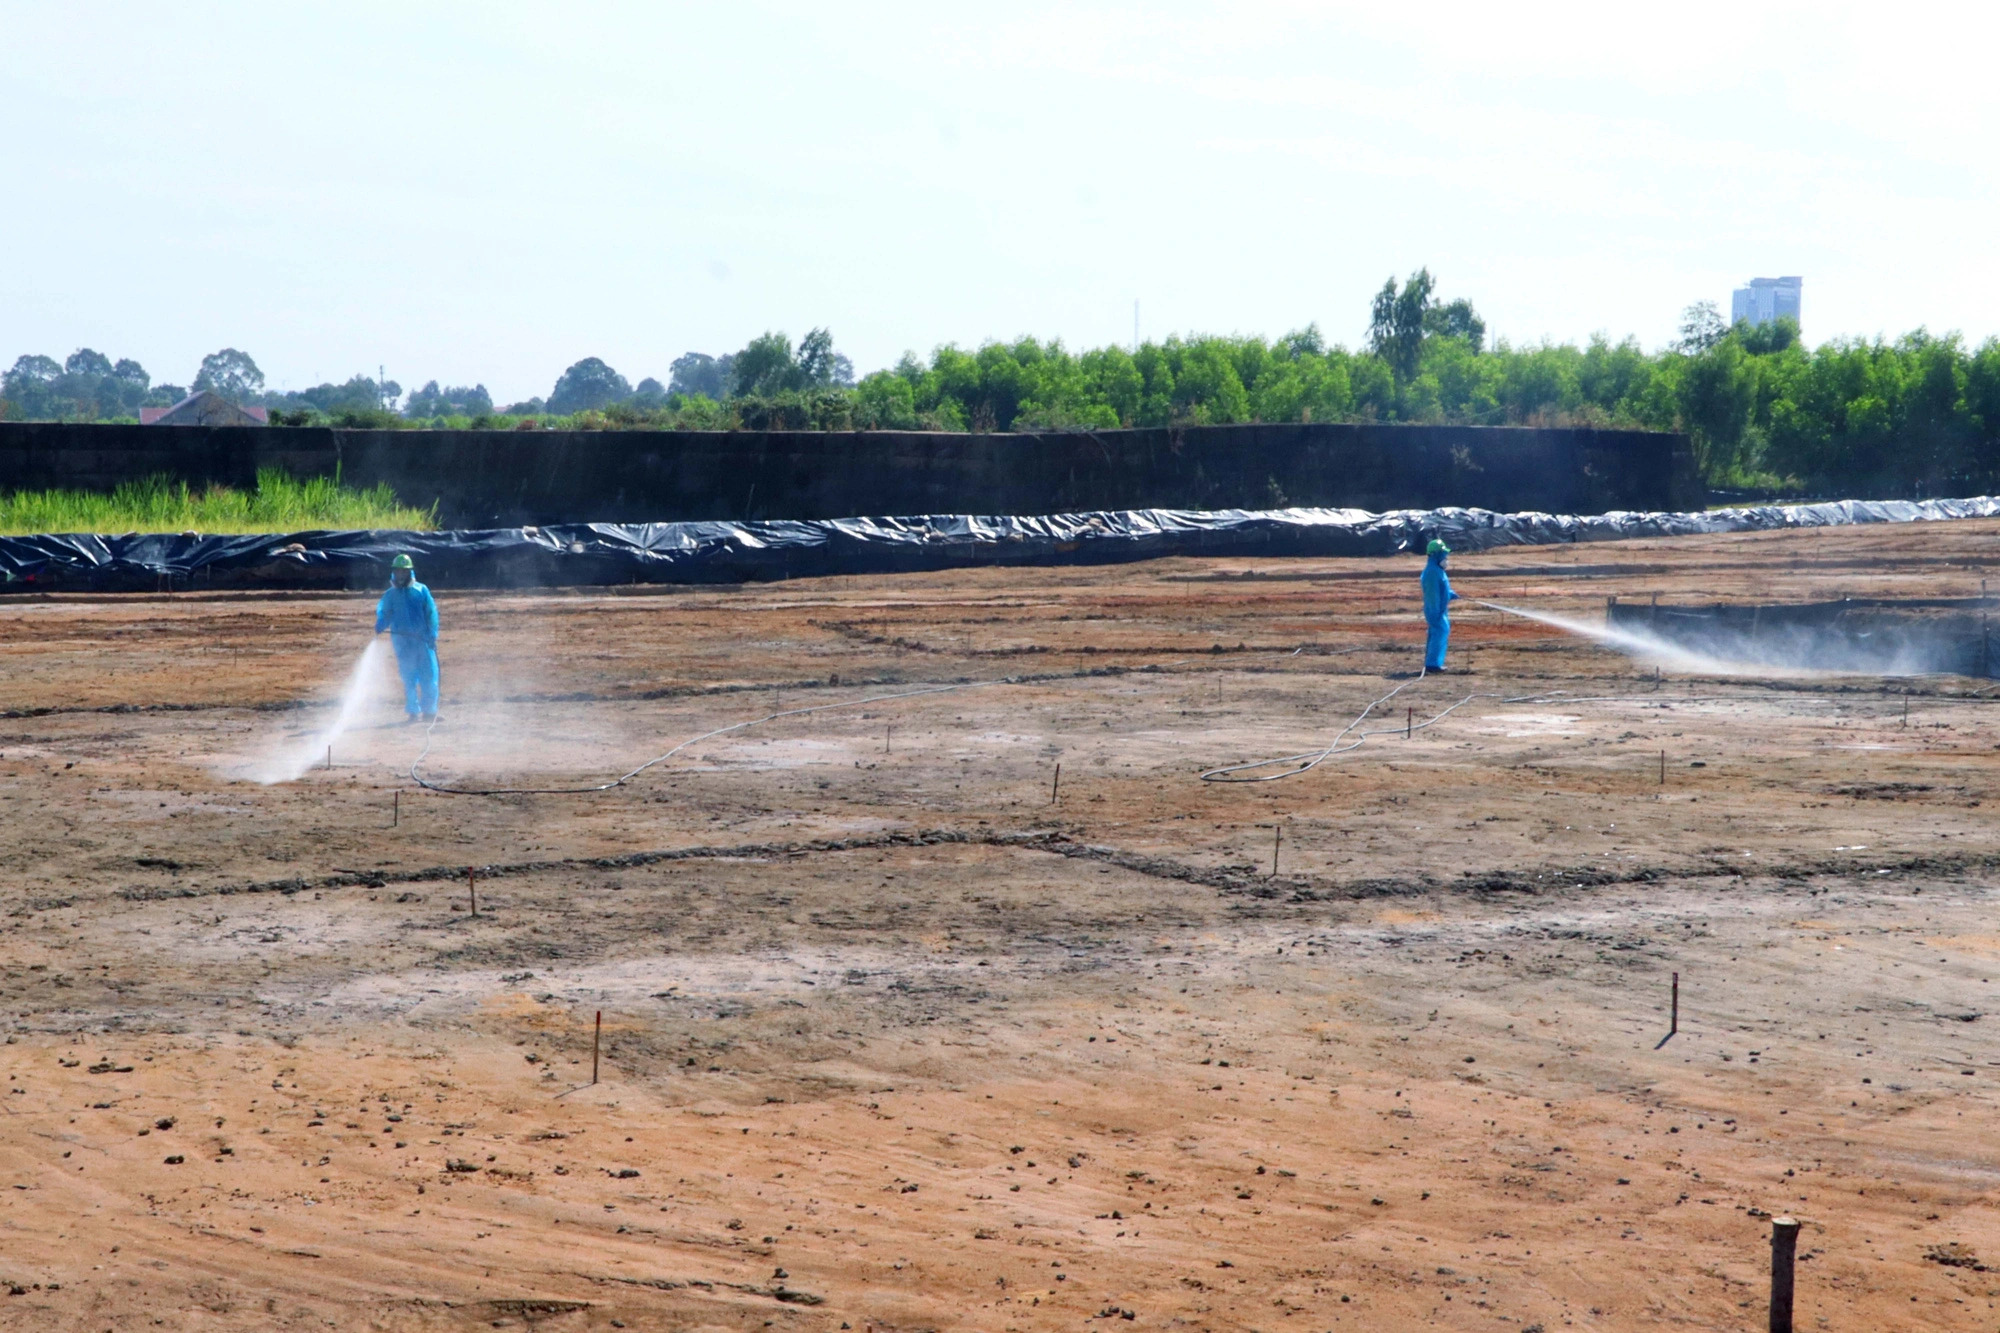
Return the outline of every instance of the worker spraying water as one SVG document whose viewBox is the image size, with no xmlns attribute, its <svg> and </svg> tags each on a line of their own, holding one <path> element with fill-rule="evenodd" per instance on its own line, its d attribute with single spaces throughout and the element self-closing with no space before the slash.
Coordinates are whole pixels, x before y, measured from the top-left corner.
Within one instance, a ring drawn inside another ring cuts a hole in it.
<svg viewBox="0 0 2000 1333">
<path fill-rule="evenodd" d="M 1445 565 L 1451 549 L 1441 540 L 1432 538 L 1427 547 L 1427 563 L 1420 577 L 1427 633 L 1424 667 L 1427 673 L 1439 673 L 1444 671 L 1451 626 L 1449 615 L 1450 602 L 1458 600 L 1458 594 L 1452 589 Z"/>
<path fill-rule="evenodd" d="M 413 560 L 407 555 L 397 555 L 391 563 L 391 584 L 378 603 L 375 633 L 390 635 L 405 693 L 405 710 L 408 721 L 438 721 L 439 669 L 436 647 L 440 624 L 436 604 L 429 589 L 415 579 Z"/>
</svg>

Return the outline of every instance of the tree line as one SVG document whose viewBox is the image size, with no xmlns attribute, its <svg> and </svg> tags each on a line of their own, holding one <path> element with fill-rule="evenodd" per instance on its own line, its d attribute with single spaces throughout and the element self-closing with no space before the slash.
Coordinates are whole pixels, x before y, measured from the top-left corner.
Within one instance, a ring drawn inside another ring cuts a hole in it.
<svg viewBox="0 0 2000 1333">
<path fill-rule="evenodd" d="M 0 420 L 126 423 L 137 421 L 140 408 L 172 406 L 192 392 L 211 391 L 239 405 L 267 407 L 273 425 L 393 429 L 405 427 L 480 428 L 567 424 L 573 418 L 592 425 L 592 415 L 619 409 L 623 424 L 647 424 L 656 416 L 685 409 L 690 400 L 742 404 L 853 390 L 853 362 L 835 349 L 830 331 L 816 327 L 795 346 L 784 333 L 768 332 L 738 351 L 717 356 L 690 352 L 672 362 L 669 386 L 649 376 L 634 385 L 599 358 L 589 356 L 566 369 L 548 394 L 497 408 L 485 385 L 443 386 L 434 379 L 407 394 L 397 381 L 360 375 L 295 391 L 267 390 L 265 376 L 251 355 L 230 347 L 205 356 L 189 386 L 154 381 L 135 359 L 112 360 L 91 348 L 79 349 L 62 362 L 43 355 L 21 355 L 0 379 Z M 694 414 L 725 429 L 733 420 L 696 408 Z"/>
<path fill-rule="evenodd" d="M 1755 491 L 1893 495 L 1958 493 L 2000 487 L 2000 339 L 1969 347 L 1960 336 L 1917 330 L 1894 340 L 1841 338 L 1807 349 L 1794 322 L 1728 325 L 1711 302 L 1689 306 L 1674 342 L 1648 353 L 1634 339 L 1519 345 L 1487 341 L 1485 323 L 1468 300 L 1439 301 L 1433 276 L 1422 268 L 1401 284 L 1391 278 L 1372 300 L 1366 341 L 1356 350 L 1327 342 L 1314 324 L 1277 338 L 1198 336 L 1073 351 L 1058 340 L 993 341 L 971 351 L 949 343 L 858 379 L 828 330 L 816 327 L 797 343 L 775 331 L 721 356 L 690 352 L 671 363 L 666 383 L 648 376 L 633 384 L 596 356 L 568 367 L 546 396 L 496 408 L 485 387 L 426 384 L 405 396 L 400 385 L 363 376 L 289 393 L 268 393 L 252 358 L 231 348 L 206 357 L 191 386 L 270 408 L 273 424 L 456 428 L 1060 431 L 1251 422 L 1387 422 L 1659 429 L 1687 432 L 1709 485 Z M 180 388 L 150 383 L 142 367 L 82 349 L 64 361 L 22 356 L 0 381 L 0 419 L 131 420 L 138 406 L 176 402 Z"/>
</svg>

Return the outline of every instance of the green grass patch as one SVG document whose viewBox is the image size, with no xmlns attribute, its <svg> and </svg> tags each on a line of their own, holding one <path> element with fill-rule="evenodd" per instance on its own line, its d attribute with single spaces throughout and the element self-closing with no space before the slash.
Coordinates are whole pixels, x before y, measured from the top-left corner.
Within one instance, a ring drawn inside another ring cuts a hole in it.
<svg viewBox="0 0 2000 1333">
<path fill-rule="evenodd" d="M 0 496 L 0 534 L 171 532 L 195 531 L 205 534 L 277 533 L 321 529 L 370 529 L 435 530 L 437 508 L 421 509 L 401 503 L 387 483 L 360 490 L 343 484 L 337 476 L 298 479 L 278 468 L 260 469 L 253 491 L 215 485 L 198 490 L 162 475 L 121 485 L 109 494 L 77 490 L 24 491 Z"/>
</svg>

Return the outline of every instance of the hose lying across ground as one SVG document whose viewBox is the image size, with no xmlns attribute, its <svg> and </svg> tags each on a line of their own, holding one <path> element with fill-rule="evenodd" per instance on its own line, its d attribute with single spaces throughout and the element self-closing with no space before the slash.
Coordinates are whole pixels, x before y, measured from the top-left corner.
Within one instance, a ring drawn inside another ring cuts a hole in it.
<svg viewBox="0 0 2000 1333">
<path fill-rule="evenodd" d="M 1370 703 L 1322 749 L 1211 769 L 1200 774 L 1201 781 L 1225 783 L 1249 783 L 1278 781 L 1311 771 L 1329 758 L 1358 749 L 1374 736 L 1401 733 L 1407 735 L 1430 727 L 1475 699 L 1486 698 L 1505 703 L 1566 702 L 1570 703 L 1608 701 L 1611 697 L 1588 699 L 1557 692 L 1524 696 L 1508 696 L 1476 692 L 1467 695 L 1420 723 L 1407 720 L 1404 728 L 1388 727 L 1366 730 L 1361 727 L 1373 711 L 1432 674 L 1427 666 L 1414 678 L 1403 682 Z M 1511 614 L 1523 614 L 1496 603 L 1480 601 L 1476 604 Z M 1282 769 L 1268 774 L 1259 770 Z"/>
<path fill-rule="evenodd" d="M 1401 729 L 1385 728 L 1357 731 L 1373 711 L 1394 698 L 1404 690 L 1419 683 L 1430 674 L 1427 667 L 1414 678 L 1403 682 L 1370 703 L 1321 750 L 1255 761 L 1208 770 L 1200 774 L 1201 780 L 1209 782 L 1269 782 L 1300 775 L 1311 770 L 1329 758 L 1359 748 L 1371 736 L 1394 731 L 1413 731 L 1427 728 L 1478 696 L 1472 693 L 1420 724 L 1410 724 Z M 1281 766 L 1292 765 L 1281 772 L 1259 774 L 1257 770 Z M 1351 734 L 1357 736 L 1351 743 L 1343 744 Z"/>
<path fill-rule="evenodd" d="M 1361 748 L 1370 737 L 1388 734 L 1409 734 L 1426 729 L 1472 701 L 1483 698 L 1509 704 L 1622 702 L 1644 700 L 1650 696 L 1573 696 L 1564 691 L 1518 696 L 1473 692 L 1421 722 L 1408 721 L 1404 728 L 1387 727 L 1365 730 L 1361 727 L 1373 711 L 1431 674 L 1427 668 L 1370 703 L 1321 750 L 1215 768 L 1201 773 L 1202 781 L 1236 783 L 1280 781 L 1310 771 L 1329 758 Z M 1488 601 L 1475 601 L 1477 605 L 1578 632 L 1548 618 Z M 1282 771 L 1265 773 L 1259 770 L 1282 768 Z"/>
</svg>

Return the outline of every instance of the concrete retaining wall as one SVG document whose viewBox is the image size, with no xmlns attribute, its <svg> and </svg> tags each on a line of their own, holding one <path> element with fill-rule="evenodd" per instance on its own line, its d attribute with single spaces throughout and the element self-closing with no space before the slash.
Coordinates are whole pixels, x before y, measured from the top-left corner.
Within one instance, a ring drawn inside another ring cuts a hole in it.
<svg viewBox="0 0 2000 1333">
<path fill-rule="evenodd" d="M 1254 425 L 1042 434 L 745 432 L 369 431 L 0 423 L 0 489 L 66 487 L 100 489 L 158 473 L 200 484 L 250 485 L 259 467 L 280 466 L 300 476 L 339 473 L 350 484 L 389 483 L 405 502 L 440 505 L 440 520 L 449 528 L 592 521 L 625 522 L 949 513 L 1028 514 L 1153 507 L 1204 509 L 1313 505 L 1380 510 L 1458 506 L 1565 513 L 1699 508 L 1703 497 L 1685 436 L 1627 431 L 1361 425 Z"/>
</svg>

